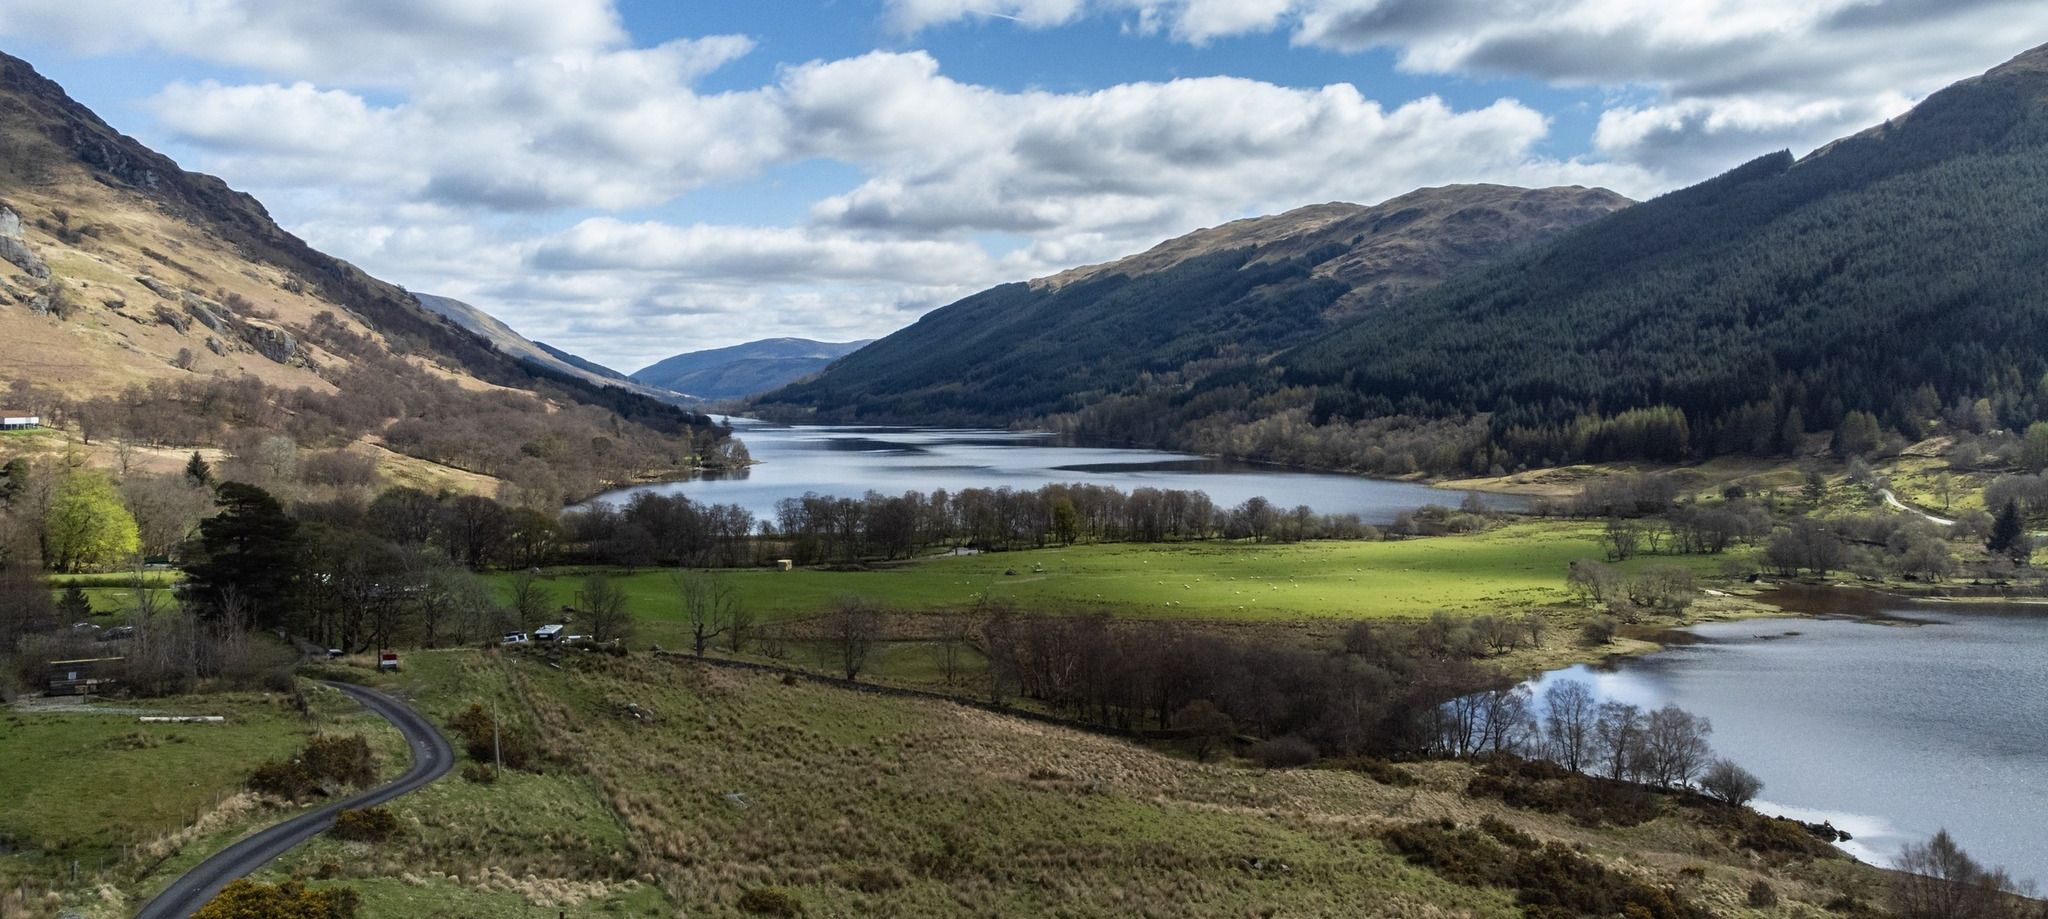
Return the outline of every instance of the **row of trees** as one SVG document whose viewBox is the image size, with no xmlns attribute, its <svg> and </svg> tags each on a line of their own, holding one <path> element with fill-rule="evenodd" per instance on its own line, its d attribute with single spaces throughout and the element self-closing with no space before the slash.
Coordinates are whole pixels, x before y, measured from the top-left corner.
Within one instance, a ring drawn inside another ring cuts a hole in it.
<svg viewBox="0 0 2048 919">
<path fill-rule="evenodd" d="M 1699 782 L 1708 793 L 1734 804 L 1745 804 L 1761 790 L 1761 783 L 1740 767 L 1712 756 L 1710 721 L 1671 705 L 1651 710 L 1618 701 L 1601 701 L 1586 683 L 1563 679 L 1546 688 L 1540 702 L 1526 685 L 1491 688 L 1452 699 L 1436 709 L 1433 753 L 1446 756 L 1510 755 L 1550 760 L 1569 770 L 1667 788 L 1688 788 Z"/>
</svg>

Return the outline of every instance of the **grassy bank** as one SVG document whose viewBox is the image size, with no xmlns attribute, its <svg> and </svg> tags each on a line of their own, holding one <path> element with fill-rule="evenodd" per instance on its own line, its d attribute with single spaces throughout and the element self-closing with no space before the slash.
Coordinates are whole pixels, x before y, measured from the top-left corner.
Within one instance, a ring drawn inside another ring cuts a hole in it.
<svg viewBox="0 0 2048 919">
<path fill-rule="evenodd" d="M 1537 839 L 1571 845 L 1612 869 L 1710 906 L 1715 915 L 1805 915 L 1847 891 L 1868 896 L 1875 873 L 1838 859 L 1764 861 L 1736 848 L 1726 832 L 1675 805 L 1627 829 L 1588 825 L 1465 794 L 1473 766 L 1426 762 L 1402 767 L 1421 784 L 1399 788 L 1347 770 L 1263 770 L 1235 763 L 1205 764 L 1165 751 L 932 701 L 892 698 L 642 656 L 568 655 L 556 669 L 530 655 L 427 653 L 396 681 L 437 712 L 492 702 L 552 755 L 534 772 L 483 785 L 453 777 L 391 805 L 402 826 L 394 840 L 374 844 L 321 841 L 295 852 L 265 876 L 324 876 L 362 891 L 368 915 L 747 915 L 741 904 L 783 903 L 807 917 L 969 915 L 1156 916 L 1361 915 L 1512 917 L 1521 914 L 1508 889 L 1456 883 L 1397 854 L 1379 836 L 1386 827 L 1447 818 L 1469 827 L 1489 816 Z M 1744 900 L 1751 884 L 1766 877 L 1784 902 L 1756 912 Z"/>
</svg>

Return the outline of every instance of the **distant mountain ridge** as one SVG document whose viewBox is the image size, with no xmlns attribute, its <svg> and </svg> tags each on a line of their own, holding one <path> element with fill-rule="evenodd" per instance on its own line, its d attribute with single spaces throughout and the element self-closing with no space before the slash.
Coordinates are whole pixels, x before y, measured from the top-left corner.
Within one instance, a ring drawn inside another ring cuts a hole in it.
<svg viewBox="0 0 2048 919">
<path fill-rule="evenodd" d="M 488 341 L 499 351 L 517 360 L 601 386 L 617 387 L 667 401 L 687 400 L 687 395 L 664 388 L 646 385 L 579 357 L 527 339 L 490 313 L 463 301 L 431 294 L 414 293 L 422 306 Z"/>
<path fill-rule="evenodd" d="M 1632 203 L 1614 192 L 1580 187 L 1527 189 L 1495 185 L 1462 185 L 1418 190 L 1375 205 L 1322 204 L 1199 230 L 1124 259 L 991 289 L 939 309 L 831 367 L 817 378 L 762 397 L 766 412 L 827 420 L 914 421 L 1003 425 L 1069 413 L 1173 379 L 1191 379 L 1224 367 L 1247 366 L 1327 332 L 1345 320 L 1374 313 L 1471 265 L 1497 260 Z"/>
<path fill-rule="evenodd" d="M 760 340 L 733 346 L 679 354 L 633 372 L 630 377 L 648 385 L 689 392 L 707 401 L 742 399 L 781 387 L 819 372 L 837 360 L 871 343 L 872 339 L 837 343 L 785 337 Z"/>
<path fill-rule="evenodd" d="M 536 347 L 559 360 L 609 380 L 622 381 L 630 381 L 630 377 L 623 373 L 607 366 L 587 359 L 537 340 L 532 341 Z"/>
</svg>

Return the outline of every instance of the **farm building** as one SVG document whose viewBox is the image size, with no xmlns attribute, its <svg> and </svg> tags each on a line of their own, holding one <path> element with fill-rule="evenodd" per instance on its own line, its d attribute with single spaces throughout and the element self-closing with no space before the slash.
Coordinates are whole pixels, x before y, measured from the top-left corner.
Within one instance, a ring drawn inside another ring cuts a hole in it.
<svg viewBox="0 0 2048 919">
<path fill-rule="evenodd" d="M 109 657 L 50 662 L 47 683 L 47 695 L 83 695 L 101 692 L 118 684 L 120 675 L 125 669 L 125 657 Z"/>
<path fill-rule="evenodd" d="M 37 428 L 41 426 L 40 416 L 22 411 L 10 410 L 0 410 L 0 430 L 25 430 Z"/>
</svg>

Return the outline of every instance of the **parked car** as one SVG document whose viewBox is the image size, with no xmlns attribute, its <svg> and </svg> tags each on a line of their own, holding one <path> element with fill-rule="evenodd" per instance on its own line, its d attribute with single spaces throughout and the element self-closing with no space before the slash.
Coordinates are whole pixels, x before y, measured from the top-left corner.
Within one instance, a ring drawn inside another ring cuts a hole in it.
<svg viewBox="0 0 2048 919">
<path fill-rule="evenodd" d="M 532 640 L 527 633 L 522 631 L 507 632 L 501 639 L 501 645 L 514 645 L 528 643 Z"/>
<path fill-rule="evenodd" d="M 333 660 L 341 658 L 344 653 L 342 649 L 338 648 L 329 648 L 326 652 L 328 659 Z"/>
</svg>

